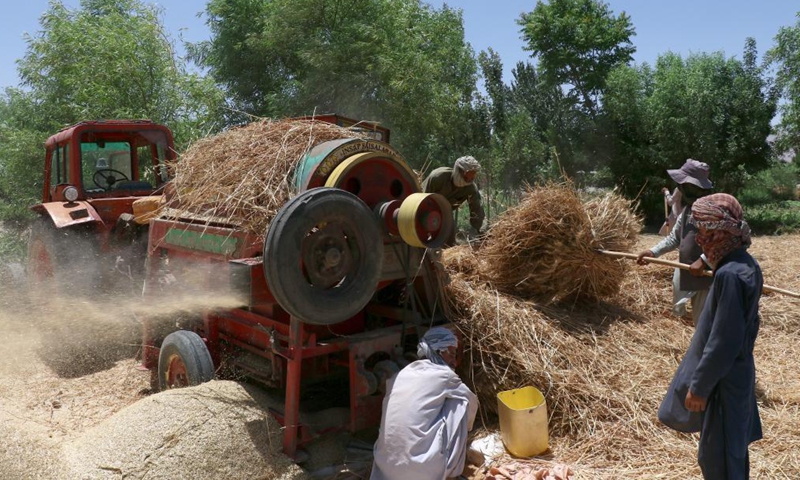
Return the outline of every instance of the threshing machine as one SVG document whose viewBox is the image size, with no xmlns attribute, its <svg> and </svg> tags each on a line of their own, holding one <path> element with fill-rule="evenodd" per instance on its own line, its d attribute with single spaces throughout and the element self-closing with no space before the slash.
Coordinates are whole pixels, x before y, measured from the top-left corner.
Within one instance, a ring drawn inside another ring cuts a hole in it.
<svg viewBox="0 0 800 480">
<path fill-rule="evenodd" d="M 417 175 L 387 141 L 389 131 L 376 125 L 361 124 L 371 133 L 368 138 L 345 138 L 314 145 L 296 166 L 293 179 L 297 194 L 282 207 L 262 237 L 222 221 L 192 219 L 191 215 L 150 219 L 145 296 L 197 282 L 197 270 L 211 273 L 199 277 L 210 288 L 221 282 L 243 299 L 240 307 L 208 311 L 199 316 L 166 322 L 145 319 L 143 365 L 151 370 L 160 389 L 198 384 L 219 375 L 244 376 L 280 391 L 285 397 L 282 408 L 272 412 L 285 427 L 283 445 L 286 454 L 299 458 L 299 448 L 320 432 L 303 420 L 306 409 L 339 406 L 349 408 L 349 417 L 340 425 L 330 427 L 356 431 L 380 424 L 383 382 L 412 359 L 418 336 L 432 324 L 443 323 L 440 287 L 428 250 L 442 245 L 453 225 L 449 203 L 440 195 L 422 193 Z M 353 122 L 334 115 L 316 118 L 347 125 Z"/>
</svg>

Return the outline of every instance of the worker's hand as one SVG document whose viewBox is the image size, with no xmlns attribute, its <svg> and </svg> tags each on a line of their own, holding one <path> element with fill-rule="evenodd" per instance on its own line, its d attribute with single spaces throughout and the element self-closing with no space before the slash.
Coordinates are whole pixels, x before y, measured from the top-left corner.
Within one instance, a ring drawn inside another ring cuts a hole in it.
<svg viewBox="0 0 800 480">
<path fill-rule="evenodd" d="M 654 255 L 651 250 L 646 250 L 639 253 L 637 258 L 636 261 L 639 265 L 644 265 L 648 262 L 645 262 L 644 258 L 649 257 L 654 257 Z"/>
<path fill-rule="evenodd" d="M 689 270 L 692 276 L 702 276 L 706 266 L 702 259 L 699 258 L 691 264 Z"/>
<path fill-rule="evenodd" d="M 707 403 L 707 399 L 702 397 L 696 396 L 689 390 L 687 393 L 685 400 L 685 408 L 691 412 L 701 412 L 705 410 Z"/>
</svg>

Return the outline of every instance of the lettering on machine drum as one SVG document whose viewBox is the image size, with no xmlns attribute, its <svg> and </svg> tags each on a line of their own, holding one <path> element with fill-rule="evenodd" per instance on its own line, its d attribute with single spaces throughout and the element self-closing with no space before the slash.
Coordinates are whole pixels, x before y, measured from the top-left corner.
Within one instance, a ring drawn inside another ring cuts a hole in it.
<svg viewBox="0 0 800 480">
<path fill-rule="evenodd" d="M 399 157 L 399 153 L 394 149 L 386 144 L 373 141 L 365 141 L 363 142 L 357 142 L 349 143 L 337 149 L 327 156 L 317 169 L 316 174 L 322 177 L 326 177 L 331 172 L 345 159 L 357 153 L 368 152 L 372 151 L 382 153 L 390 157 Z"/>
</svg>

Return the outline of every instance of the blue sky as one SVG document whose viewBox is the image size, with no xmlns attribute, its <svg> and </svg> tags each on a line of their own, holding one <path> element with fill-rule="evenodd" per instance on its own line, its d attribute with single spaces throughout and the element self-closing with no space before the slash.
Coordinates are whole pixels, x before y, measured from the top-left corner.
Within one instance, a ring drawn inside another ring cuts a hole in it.
<svg viewBox="0 0 800 480">
<path fill-rule="evenodd" d="M 780 27 L 794 25 L 797 20 L 796 14 L 800 9 L 800 0 L 611 0 L 607 2 L 615 13 L 626 11 L 631 17 L 637 33 L 632 42 L 637 48 L 635 61 L 654 63 L 659 54 L 670 51 L 686 55 L 693 52 L 723 51 L 727 56 L 740 56 L 747 36 L 755 37 L 760 55 L 768 49 Z M 535 0 L 429 0 L 430 4 L 438 8 L 444 3 L 463 10 L 466 37 L 477 53 L 490 47 L 497 51 L 504 63 L 506 82 L 510 77 L 510 71 L 517 62 L 529 58 L 528 52 L 524 51 L 516 21 L 522 12 L 531 11 L 535 6 Z M 23 37 L 24 33 L 35 33 L 39 28 L 38 18 L 48 7 L 48 0 L 25 0 L 5 5 L 0 23 L 0 88 L 18 85 L 15 60 L 24 56 L 26 46 Z M 180 37 L 188 41 L 205 40 L 209 35 L 203 19 L 195 15 L 205 9 L 206 0 L 155 0 L 151 2 L 164 8 L 164 24 L 170 36 L 178 43 Z M 64 4 L 70 7 L 79 6 L 79 0 L 63 0 Z"/>
</svg>

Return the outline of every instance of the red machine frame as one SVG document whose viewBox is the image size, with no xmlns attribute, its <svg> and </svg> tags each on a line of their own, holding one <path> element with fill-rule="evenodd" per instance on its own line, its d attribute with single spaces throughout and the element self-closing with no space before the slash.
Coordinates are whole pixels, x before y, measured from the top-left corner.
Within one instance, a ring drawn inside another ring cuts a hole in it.
<svg viewBox="0 0 800 480">
<path fill-rule="evenodd" d="M 298 448 L 314 438 L 314 431 L 301 420 L 301 388 L 307 384 L 344 374 L 349 385 L 349 422 L 334 428 L 346 428 L 353 432 L 379 424 L 382 404 L 381 381 L 386 379 L 370 370 L 378 361 L 391 360 L 403 365 L 403 352 L 407 339 L 420 334 L 419 329 L 433 323 L 444 323 L 444 317 L 432 307 L 440 301 L 438 286 L 424 248 L 412 247 L 396 236 L 397 229 L 386 229 L 383 238 L 384 247 L 383 266 L 377 290 L 394 285 L 419 299 L 420 312 L 394 304 L 375 301 L 347 320 L 329 325 L 311 325 L 286 312 L 275 299 L 265 279 L 262 251 L 265 240 L 231 226 L 185 219 L 155 219 L 150 221 L 147 259 L 148 285 L 159 285 L 158 278 L 166 269 L 179 275 L 182 270 L 212 266 L 216 276 L 206 278 L 208 288 L 214 287 L 211 282 L 226 284 L 245 298 L 243 307 L 205 313 L 189 328 L 201 336 L 216 367 L 224 367 L 246 372 L 248 376 L 268 386 L 285 389 L 284 412 L 273 411 L 274 416 L 284 427 L 283 449 L 287 455 L 298 458 Z M 143 366 L 154 372 L 158 369 L 160 336 L 155 322 L 144 321 L 144 339 Z M 388 162 L 377 158 L 365 164 L 365 175 L 374 175 L 374 162 Z M 248 354 L 262 360 L 255 367 L 248 363 Z M 352 176 L 352 168 L 339 176 L 346 183 Z M 430 207 L 426 202 L 417 202 L 424 206 L 417 211 L 428 214 Z M 376 214 L 373 220 L 377 223 L 393 220 Z M 437 233 L 442 227 L 436 215 L 434 223 Z M 399 211 L 399 201 L 393 200 L 393 212 Z M 367 328 L 368 318 L 380 326 Z M 157 295 L 146 286 L 145 295 Z M 375 194 L 373 190 L 365 188 L 364 193 Z M 219 282 L 226 276 L 229 282 Z"/>
</svg>

